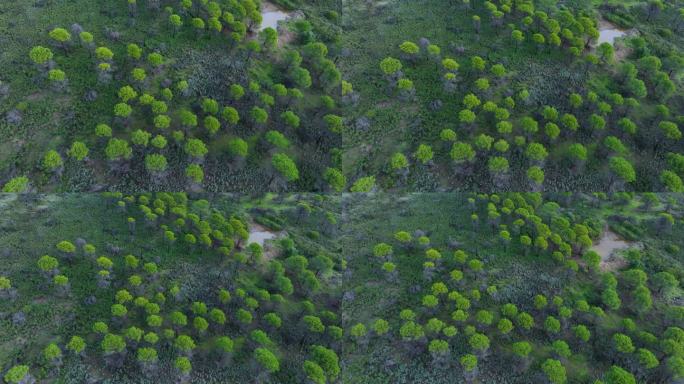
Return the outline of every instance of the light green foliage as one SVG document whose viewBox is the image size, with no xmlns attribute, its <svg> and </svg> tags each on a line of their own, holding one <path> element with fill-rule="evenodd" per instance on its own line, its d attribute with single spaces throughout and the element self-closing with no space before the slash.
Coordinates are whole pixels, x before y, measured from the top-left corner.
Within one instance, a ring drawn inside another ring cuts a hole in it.
<svg viewBox="0 0 684 384">
<path fill-rule="evenodd" d="M 55 28 L 49 32 L 49 37 L 54 40 L 60 43 L 65 43 L 71 40 L 71 35 L 66 29 L 62 28 Z"/>
<path fill-rule="evenodd" d="M 29 179 L 25 176 L 18 176 L 9 180 L 2 188 L 2 193 L 22 193 L 26 191 L 28 187 L 29 183 Z"/>
<path fill-rule="evenodd" d="M 299 127 L 300 123 L 300 119 L 294 112 L 290 111 L 286 111 L 281 114 L 281 117 L 287 126 L 294 128 L 295 128 Z"/>
<path fill-rule="evenodd" d="M 191 164 L 186 167 L 185 173 L 186 177 L 187 177 L 196 183 L 200 183 L 203 181 L 204 177 L 204 172 L 201 166 L 197 164 Z"/>
<path fill-rule="evenodd" d="M 660 179 L 661 183 L 665 186 L 666 190 L 670 192 L 684 192 L 684 183 L 680 177 L 680 176 L 673 172 L 668 170 L 664 170 L 660 175 Z"/>
<path fill-rule="evenodd" d="M 651 369 L 655 368 L 659 366 L 659 362 L 656 356 L 649 349 L 641 348 L 636 351 L 639 363 L 641 366 L 647 369 Z"/>
<path fill-rule="evenodd" d="M 490 345 L 490 340 L 485 334 L 476 333 L 471 336 L 468 340 L 470 347 L 477 351 L 484 351 L 488 349 Z"/>
<path fill-rule="evenodd" d="M 111 137 L 112 135 L 112 131 L 111 127 L 105 124 L 98 124 L 96 127 L 95 132 L 96 136 L 101 137 Z"/>
<path fill-rule="evenodd" d="M 350 331 L 350 335 L 355 338 L 360 338 L 364 337 L 367 333 L 367 330 L 364 324 L 360 323 L 358 323 L 351 327 Z"/>
<path fill-rule="evenodd" d="M 148 363 L 153 363 L 157 361 L 158 360 L 158 356 L 157 351 L 153 348 L 145 347 L 137 350 L 137 360 L 141 362 Z"/>
<path fill-rule="evenodd" d="M 126 103 L 121 102 L 123 103 L 117 103 L 114 107 L 113 111 L 115 116 L 122 118 L 128 118 L 131 114 L 133 111 L 132 107 Z"/>
<path fill-rule="evenodd" d="M 491 172 L 499 174 L 507 172 L 509 168 L 509 164 L 507 159 L 503 157 L 497 156 L 493 156 L 488 161 L 488 168 Z"/>
<path fill-rule="evenodd" d="M 145 157 L 145 165 L 146 169 L 152 172 L 162 172 L 166 170 L 168 165 L 167 161 L 165 156 L 160 154 L 150 154 Z"/>
<path fill-rule="evenodd" d="M 394 170 L 398 170 L 403 169 L 408 167 L 408 161 L 406 157 L 406 156 L 401 153 L 395 153 L 392 157 L 390 163 L 391 168 Z"/>
<path fill-rule="evenodd" d="M 105 153 L 108 159 L 112 161 L 131 159 L 132 155 L 132 150 L 126 141 L 121 139 L 115 138 L 109 139 L 109 141 L 105 150 Z"/>
<path fill-rule="evenodd" d="M 450 155 L 453 160 L 457 162 L 462 162 L 471 161 L 475 156 L 475 152 L 470 144 L 461 142 L 455 142 L 452 147 L 451 152 L 450 150 Z"/>
<path fill-rule="evenodd" d="M 604 380 L 606 384 L 636 384 L 636 380 L 632 374 L 620 367 L 613 365 L 604 376 Z"/>
<path fill-rule="evenodd" d="M 624 334 L 615 333 L 612 338 L 614 347 L 618 352 L 627 353 L 631 353 L 635 351 L 635 347 L 633 346 L 632 341 L 630 337 Z"/>
<path fill-rule="evenodd" d="M 126 348 L 126 344 L 123 337 L 118 335 L 110 334 L 112 333 L 107 333 L 102 340 L 101 345 L 102 350 L 106 353 L 118 353 L 122 352 Z"/>
<path fill-rule="evenodd" d="M 566 370 L 559 360 L 552 359 L 548 359 L 541 365 L 542 370 L 550 382 L 554 384 L 563 384 L 567 382 Z"/>
<path fill-rule="evenodd" d="M 188 139 L 185 144 L 184 149 L 185 153 L 194 158 L 200 159 L 204 157 L 208 153 L 208 149 L 203 141 L 199 139 Z"/>
<path fill-rule="evenodd" d="M 64 71 L 57 69 L 51 69 L 48 73 L 48 79 L 55 82 L 62 82 L 66 79 L 66 75 Z"/>
<path fill-rule="evenodd" d="M 69 150 L 67 150 L 67 154 L 72 158 L 79 161 L 83 160 L 88 156 L 89 150 L 86 145 L 82 142 L 78 141 L 74 141 L 71 146 Z"/>
<path fill-rule="evenodd" d="M 512 349 L 513 353 L 520 357 L 526 358 L 531 352 L 532 350 L 531 344 L 530 346 L 529 342 L 524 341 L 520 341 L 522 342 L 517 342 L 512 344 Z"/>
<path fill-rule="evenodd" d="M 139 129 L 131 133 L 131 142 L 135 145 L 145 147 L 148 145 L 151 135 L 149 132 Z"/>
<path fill-rule="evenodd" d="M 53 52 L 48 48 L 40 46 L 36 46 L 31 49 L 29 55 L 30 59 L 35 63 L 41 65 L 45 64 L 53 58 Z"/>
<path fill-rule="evenodd" d="M 552 342 L 552 347 L 553 349 L 555 354 L 559 356 L 559 357 L 568 358 L 572 355 L 572 351 L 571 351 L 569 346 L 565 341 L 561 340 L 556 340 Z"/>
<path fill-rule="evenodd" d="M 62 356 L 62 352 L 60 348 L 54 343 L 50 343 L 43 351 L 43 356 L 47 362 L 52 362 L 61 358 Z"/>
<path fill-rule="evenodd" d="M 179 335 L 174 342 L 174 347 L 180 351 L 183 352 L 189 352 L 193 350 L 196 346 L 195 342 L 194 341 L 190 336 L 186 335 Z"/>
<path fill-rule="evenodd" d="M 63 166 L 63 161 L 61 157 L 58 152 L 54 150 L 49 150 L 43 158 L 42 164 L 43 168 L 49 171 L 53 171 Z"/>
<path fill-rule="evenodd" d="M 60 251 L 66 253 L 73 253 L 77 250 L 74 244 L 68 241 L 64 240 L 57 243 L 56 248 Z"/>
<path fill-rule="evenodd" d="M 29 376 L 29 366 L 25 365 L 15 365 L 7 371 L 4 377 L 5 382 L 9 384 L 18 384 L 22 383 L 27 376 Z"/>
<path fill-rule="evenodd" d="M 580 340 L 584 342 L 588 341 L 591 335 L 589 330 L 588 329 L 585 325 L 577 325 L 572 328 L 572 331 L 576 337 Z"/>
<path fill-rule="evenodd" d="M 532 166 L 534 167 L 530 167 L 527 171 L 527 175 L 528 179 L 535 183 L 539 185 L 543 183 L 545 177 L 544 172 L 541 168 L 537 166 Z"/>
<path fill-rule="evenodd" d="M 278 153 L 273 156 L 271 162 L 276 171 L 277 171 L 282 175 L 284 179 L 291 182 L 299 179 L 299 172 L 295 163 L 290 157 L 282 153 Z"/>
<path fill-rule="evenodd" d="M 474 370 L 477 366 L 478 361 L 476 356 L 471 354 L 462 355 L 459 359 L 460 364 L 466 372 L 469 372 Z"/>
<path fill-rule="evenodd" d="M 402 65 L 400 61 L 398 59 L 390 58 L 392 57 L 387 57 L 380 62 L 380 67 L 382 70 L 386 75 L 390 75 L 394 74 L 402 69 Z"/>
<path fill-rule="evenodd" d="M 112 51 L 108 48 L 103 46 L 96 48 L 95 52 L 96 56 L 99 60 L 106 61 L 110 61 L 113 59 L 114 55 Z"/>
<path fill-rule="evenodd" d="M 634 169 L 632 165 L 629 161 L 622 157 L 615 156 L 610 158 L 609 163 L 610 168 L 613 173 L 619 178 L 627 182 L 632 182 L 636 180 L 636 174 Z"/>
<path fill-rule="evenodd" d="M 327 168 L 323 176 L 326 181 L 335 192 L 339 192 L 343 191 L 346 185 L 347 181 L 345 176 L 339 169 L 333 168 Z"/>
<path fill-rule="evenodd" d="M 270 130 L 265 134 L 265 138 L 267 142 L 278 148 L 282 149 L 286 149 L 290 146 L 290 142 L 283 134 L 279 132 L 274 130 Z"/>
<path fill-rule="evenodd" d="M 270 373 L 276 372 L 280 370 L 280 364 L 277 358 L 272 352 L 267 349 L 263 348 L 258 348 L 254 350 L 254 358 L 261 367 L 265 370 Z"/>
<path fill-rule="evenodd" d="M 187 357 L 181 356 L 182 357 L 177 357 L 174 363 L 175 368 L 179 371 L 184 374 L 188 374 L 192 369 L 192 366 L 190 361 Z"/>
<path fill-rule="evenodd" d="M 410 55 L 414 55 L 418 53 L 420 49 L 415 43 L 408 41 L 404 41 L 399 47 L 402 52 Z"/>
<path fill-rule="evenodd" d="M 560 332 L 561 325 L 559 321 L 554 317 L 553 316 L 549 316 L 545 319 L 544 323 L 544 327 L 546 331 L 550 333 L 555 333 L 553 334 Z"/>
<path fill-rule="evenodd" d="M 221 125 L 218 119 L 213 116 L 206 116 L 204 120 L 204 127 L 206 128 L 210 135 L 214 135 L 220 130 L 221 126 Z"/>
</svg>

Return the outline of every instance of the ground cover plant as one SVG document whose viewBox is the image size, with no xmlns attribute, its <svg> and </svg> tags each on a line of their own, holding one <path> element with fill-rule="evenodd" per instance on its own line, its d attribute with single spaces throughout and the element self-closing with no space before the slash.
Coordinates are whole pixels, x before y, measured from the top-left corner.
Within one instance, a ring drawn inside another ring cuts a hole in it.
<svg viewBox="0 0 684 384">
<path fill-rule="evenodd" d="M 323 190 L 339 187 L 339 157 L 337 153 L 341 120 L 339 115 L 340 73 L 328 55 L 328 48 L 335 50 L 338 32 L 335 8 L 325 3 L 279 1 L 279 5 L 290 11 L 289 17 L 278 26 L 263 18 L 278 9 L 273 3 L 248 0 L 234 1 L 123 1 L 111 2 L 3 2 L 3 21 L 12 26 L 1 42 L 8 48 L 2 62 L 7 71 L 2 76 L 3 141 L 0 160 L 0 182 L 6 192 L 111 190 L 116 191 L 185 190 L 234 191 Z M 338 176 L 330 187 L 331 175 Z"/>
<path fill-rule="evenodd" d="M 309 375 L 317 381 L 334 380 L 339 374 L 339 341 L 341 333 L 336 298 L 336 276 L 343 270 L 335 237 L 338 205 L 334 198 L 322 196 L 268 196 L 257 200 L 224 195 L 205 199 L 162 193 L 141 195 L 68 195 L 62 196 L 4 195 L 2 199 L 2 223 L 3 265 L 0 280 L 0 337 L 2 344 L 0 355 L 3 383 L 56 382 L 202 382 L 206 383 L 247 382 L 304 382 Z M 266 234 L 273 237 L 261 245 Z"/>
<path fill-rule="evenodd" d="M 683 3 L 679 1 L 489 1 L 471 0 L 467 1 L 385 2 L 346 1 L 343 20 L 346 60 L 339 60 L 343 77 L 354 84 L 355 107 L 346 112 L 344 165 L 352 184 L 360 180 L 360 189 L 497 191 L 506 190 L 607 191 L 611 190 L 680 191 L 682 174 L 677 165 L 681 156 L 682 95 Z"/>
<path fill-rule="evenodd" d="M 512 193 L 493 195 L 457 194 L 374 195 L 363 201 L 354 197 L 345 211 L 349 220 L 345 243 L 349 279 L 341 306 L 349 344 L 344 355 L 343 383 L 419 382 L 424 383 L 677 383 L 683 379 L 681 290 L 682 268 L 680 221 L 682 213 L 682 195 L 549 195 Z M 616 232 L 624 242 L 619 245 L 607 236 Z"/>
</svg>

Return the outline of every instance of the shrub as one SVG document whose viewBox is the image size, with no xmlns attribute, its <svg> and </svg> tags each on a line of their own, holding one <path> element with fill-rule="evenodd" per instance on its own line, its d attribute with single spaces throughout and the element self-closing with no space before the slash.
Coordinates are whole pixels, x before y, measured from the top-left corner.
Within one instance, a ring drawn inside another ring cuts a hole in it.
<svg viewBox="0 0 684 384">
<path fill-rule="evenodd" d="M 25 365 L 16 365 L 7 371 L 4 377 L 5 382 L 9 384 L 19 384 L 23 383 L 26 377 L 30 375 L 29 372 L 29 366 Z"/>
<path fill-rule="evenodd" d="M 272 156 L 272 164 L 275 169 L 288 181 L 294 181 L 299 179 L 299 172 L 295 163 L 286 154 L 278 153 Z"/>
<path fill-rule="evenodd" d="M 67 150 L 67 154 L 71 157 L 76 160 L 81 161 L 88 155 L 89 151 L 86 145 L 82 142 L 78 141 L 74 141 L 71 146 L 69 150 Z"/>
<path fill-rule="evenodd" d="M 117 160 L 130 159 L 132 156 L 132 150 L 129 146 L 127 141 L 121 139 L 115 138 L 109 139 L 109 141 L 105 150 L 105 153 L 108 159 L 113 161 Z"/>
<path fill-rule="evenodd" d="M 261 367 L 264 368 L 267 372 L 272 373 L 279 371 L 280 367 L 280 364 L 277 358 L 272 352 L 265 348 L 257 348 L 254 352 L 254 357 Z"/>
<path fill-rule="evenodd" d="M 40 46 L 35 46 L 30 50 L 29 57 L 34 63 L 42 65 L 46 63 L 53 58 L 53 52 L 48 48 Z"/>
<path fill-rule="evenodd" d="M 20 176 L 10 179 L 2 188 L 2 193 L 21 193 L 25 192 L 28 188 L 29 183 L 29 179 L 24 176 Z"/>
<path fill-rule="evenodd" d="M 550 382 L 554 384 L 564 384 L 567 380 L 566 372 L 565 368 L 560 361 L 553 359 L 546 359 L 542 365 L 542 370 Z"/>
<path fill-rule="evenodd" d="M 61 157 L 58 152 L 54 150 L 49 150 L 44 156 L 42 163 L 42 165 L 45 170 L 52 171 L 62 167 L 63 161 Z"/>
</svg>

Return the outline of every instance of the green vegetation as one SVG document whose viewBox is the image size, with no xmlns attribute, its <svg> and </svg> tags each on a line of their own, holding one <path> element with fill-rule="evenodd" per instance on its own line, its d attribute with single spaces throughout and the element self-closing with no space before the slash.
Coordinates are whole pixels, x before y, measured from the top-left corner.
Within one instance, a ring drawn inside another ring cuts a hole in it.
<svg viewBox="0 0 684 384">
<path fill-rule="evenodd" d="M 84 191 L 104 189 L 115 191 L 184 190 L 221 192 L 406 190 L 411 191 L 461 190 L 468 191 L 682 191 L 684 173 L 676 160 L 682 151 L 682 83 L 684 79 L 683 1 L 584 0 L 557 2 L 543 0 L 389 1 L 278 0 L 273 3 L 251 0 L 211 1 L 118 1 L 94 4 L 79 0 L 67 4 L 21 0 L 3 5 L 2 21 L 11 26 L 0 42 L 9 49 L 0 62 L 7 70 L 0 83 L 1 131 L 6 139 L 0 146 L 0 184 L 4 186 L 26 176 L 33 191 Z M 274 29 L 269 19 L 275 11 L 287 17 Z"/>
<path fill-rule="evenodd" d="M 4 262 L 0 272 L 0 333 L 0 374 L 6 383 L 51 382 L 80 382 L 97 379 L 123 383 L 134 382 L 153 374 L 158 382 L 253 382 L 303 382 L 308 375 L 334 380 L 340 373 L 340 343 L 342 320 L 332 298 L 339 296 L 340 275 L 345 269 L 334 234 L 338 232 L 335 219 L 339 214 L 339 198 L 315 195 L 298 196 L 265 196 L 259 199 L 239 199 L 222 195 L 208 200 L 188 198 L 185 194 L 168 193 L 133 195 L 110 193 L 103 195 L 3 195 L 0 200 L 0 234 Z M 253 231 L 267 231 L 276 237 L 261 244 L 248 242 Z M 312 332 L 305 319 L 316 319 L 321 329 Z"/>
<path fill-rule="evenodd" d="M 16 177 L 26 177 L 31 187 L 40 191 L 86 191 L 102 189 L 133 192 L 156 190 L 265 191 L 330 189 L 323 175 L 329 169 L 340 169 L 339 147 L 341 143 L 340 91 L 341 75 L 332 59 L 337 50 L 339 29 L 331 2 L 275 1 L 289 16 L 276 29 L 262 25 L 263 13 L 272 11 L 273 4 L 253 0 L 225 1 L 115 1 L 95 4 L 84 0 L 68 3 L 22 0 L 2 5 L 0 21 L 9 27 L 0 40 L 4 54 L 0 62 L 5 69 L 0 84 L 1 131 L 5 139 L 0 146 L 0 185 L 11 192 L 20 190 Z M 272 144 L 290 160 L 284 165 L 270 148 Z M 282 169 L 274 170 L 272 163 L 287 167 L 285 178 L 273 177 Z M 280 135 L 274 144 L 274 132 Z"/>
<path fill-rule="evenodd" d="M 342 383 L 414 382 L 418 383 L 497 382 L 528 383 L 541 379 L 551 383 L 661 383 L 681 381 L 682 289 L 681 229 L 670 224 L 669 217 L 680 223 L 683 198 L 678 194 L 611 195 L 555 194 L 508 194 L 423 193 L 410 195 L 372 194 L 362 199 L 350 195 L 343 243 L 349 269 L 342 309 L 353 348 L 345 349 Z M 354 332 L 369 328 L 361 345 Z M 612 237 L 620 237 L 624 245 L 612 245 Z"/>
<path fill-rule="evenodd" d="M 11 384 L 55 383 L 156 383 L 355 384 L 417 383 L 684 384 L 684 134 L 684 0 L 13 0 L 0 2 L 0 258 L 0 382 Z"/>
<path fill-rule="evenodd" d="M 352 83 L 354 104 L 344 111 L 349 122 L 344 129 L 344 167 L 352 184 L 359 178 L 374 176 L 380 189 L 420 191 L 450 190 L 479 191 L 523 190 L 584 191 L 681 191 L 681 176 L 666 158 L 682 152 L 682 83 L 684 72 L 682 28 L 684 1 L 600 1 L 580 0 L 564 2 L 533 0 L 399 1 L 375 2 L 345 1 L 342 43 L 348 53 L 339 62 L 344 79 Z M 406 158 L 398 174 L 396 164 L 400 155 Z M 610 33 L 620 35 L 615 41 L 607 40 Z"/>
<path fill-rule="evenodd" d="M 6 382 L 107 380 L 126 383 L 154 373 L 159 381 L 292 383 L 483 382 L 527 383 L 540 376 L 553 383 L 590 382 L 676 382 L 682 378 L 682 238 L 683 196 L 676 194 L 440 194 L 265 195 L 255 199 L 216 194 L 203 200 L 180 193 L 128 195 L 108 193 L 101 195 L 3 195 L 1 201 L 0 239 L 5 262 L 0 272 L 1 351 L 0 368 Z M 263 243 L 251 242 L 265 234 L 273 237 Z"/>
</svg>

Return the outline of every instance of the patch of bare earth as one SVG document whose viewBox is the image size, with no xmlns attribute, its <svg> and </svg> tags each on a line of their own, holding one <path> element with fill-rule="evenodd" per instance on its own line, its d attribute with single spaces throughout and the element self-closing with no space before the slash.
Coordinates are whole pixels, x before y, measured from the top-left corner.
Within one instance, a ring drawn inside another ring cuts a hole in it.
<svg viewBox="0 0 684 384">
<path fill-rule="evenodd" d="M 627 266 L 628 263 L 626 259 L 620 255 L 621 251 L 631 248 L 640 248 L 642 244 L 627 241 L 619 237 L 617 234 L 606 228 L 598 242 L 593 245 L 591 249 L 599 254 L 601 261 L 599 266 L 602 271 L 615 271 Z"/>
<path fill-rule="evenodd" d="M 266 260 L 272 260 L 280 255 L 280 249 L 275 245 L 275 241 L 288 235 L 286 231 L 273 231 L 257 223 L 252 222 L 249 226 L 249 238 L 246 244 L 257 243 L 261 245 L 263 249 L 263 258 Z"/>
</svg>

